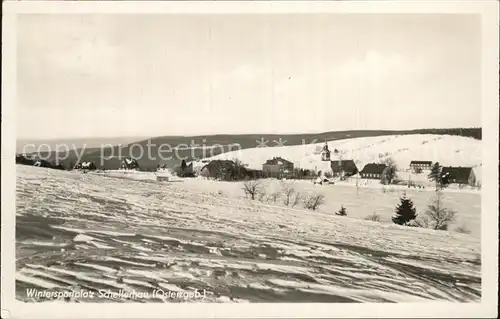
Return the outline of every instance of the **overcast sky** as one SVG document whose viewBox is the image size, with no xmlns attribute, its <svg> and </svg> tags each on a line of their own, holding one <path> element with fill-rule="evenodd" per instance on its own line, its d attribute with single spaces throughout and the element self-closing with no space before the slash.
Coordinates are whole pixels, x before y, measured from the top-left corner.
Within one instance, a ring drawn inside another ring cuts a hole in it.
<svg viewBox="0 0 500 319">
<path fill-rule="evenodd" d="M 435 127 L 481 126 L 481 32 L 479 16 L 451 15 L 229 15 L 225 16 L 151 15 L 32 15 L 20 16 L 18 22 L 18 84 L 17 127 L 18 138 L 47 138 L 176 135 L 220 133 L 291 133 L 359 129 L 403 129 Z"/>
</svg>

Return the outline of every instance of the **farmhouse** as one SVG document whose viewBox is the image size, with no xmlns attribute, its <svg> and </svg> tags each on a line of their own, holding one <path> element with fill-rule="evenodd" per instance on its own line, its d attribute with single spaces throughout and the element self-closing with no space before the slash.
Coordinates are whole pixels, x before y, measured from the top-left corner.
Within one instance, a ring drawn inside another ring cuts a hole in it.
<svg viewBox="0 0 500 319">
<path fill-rule="evenodd" d="M 124 158 L 121 162 L 121 169 L 139 169 L 139 165 L 136 159 L 130 158 Z"/>
<path fill-rule="evenodd" d="M 476 177 L 474 171 L 471 167 L 443 167 L 441 173 L 442 176 L 447 179 L 449 183 L 465 184 L 472 185 L 476 185 Z"/>
<path fill-rule="evenodd" d="M 280 157 L 274 157 L 271 159 L 266 161 L 263 165 L 263 173 L 265 177 L 272 177 L 279 178 L 288 177 L 292 177 L 294 173 L 294 164 L 287 160 Z"/>
<path fill-rule="evenodd" d="M 430 170 L 432 165 L 432 161 L 423 161 L 415 160 L 410 162 L 410 169 L 414 171 L 417 170 Z"/>
<path fill-rule="evenodd" d="M 354 161 L 352 160 L 333 160 L 335 161 L 331 161 L 331 169 L 334 175 L 341 175 L 347 177 L 352 176 L 358 173 L 358 170 Z"/>
<path fill-rule="evenodd" d="M 73 169 L 78 170 L 96 170 L 97 168 L 97 167 L 94 162 L 84 161 L 85 162 L 78 163 L 74 165 Z"/>
<path fill-rule="evenodd" d="M 388 166 L 384 164 L 370 163 L 366 165 L 365 165 L 363 169 L 360 173 L 361 177 L 363 178 L 374 179 L 380 179 L 383 172 L 386 168 Z"/>
</svg>

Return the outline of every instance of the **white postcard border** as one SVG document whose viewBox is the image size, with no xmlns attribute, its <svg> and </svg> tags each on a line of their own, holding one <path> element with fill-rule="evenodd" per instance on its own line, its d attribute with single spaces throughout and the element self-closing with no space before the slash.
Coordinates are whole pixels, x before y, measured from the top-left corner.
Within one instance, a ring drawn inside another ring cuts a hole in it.
<svg viewBox="0 0 500 319">
<path fill-rule="evenodd" d="M 1 245 L 1 296 L 2 318 L 71 318 L 145 318 L 258 317 L 330 317 L 436 317 L 494 317 L 497 313 L 498 269 L 498 114 L 499 92 L 498 86 L 499 64 L 498 1 L 376 1 L 354 2 L 320 1 L 316 2 L 298 1 L 199 2 L 183 1 L 173 2 L 117 1 L 8 1 L 3 3 L 2 90 L 1 210 L 2 214 Z M 483 99 L 482 110 L 483 175 L 482 194 L 482 302 L 466 304 L 443 302 L 384 304 L 310 304 L 306 303 L 248 304 L 55 304 L 48 303 L 36 304 L 25 303 L 14 300 L 15 283 L 15 194 L 16 168 L 14 163 L 16 127 L 16 15 L 28 13 L 53 14 L 101 13 L 106 14 L 146 14 L 150 13 L 189 14 L 209 14 L 320 13 L 344 14 L 353 13 L 428 13 L 481 14 L 483 31 L 482 52 L 483 61 L 482 68 Z"/>
</svg>

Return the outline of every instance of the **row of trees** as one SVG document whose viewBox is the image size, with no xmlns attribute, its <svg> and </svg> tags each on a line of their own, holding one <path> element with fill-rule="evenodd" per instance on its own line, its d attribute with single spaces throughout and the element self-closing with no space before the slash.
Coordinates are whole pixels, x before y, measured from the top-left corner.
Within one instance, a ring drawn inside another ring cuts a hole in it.
<svg viewBox="0 0 500 319">
<path fill-rule="evenodd" d="M 258 200 L 264 202 L 269 202 L 276 203 L 280 201 L 286 206 L 291 207 L 295 207 L 302 202 L 303 207 L 310 210 L 317 210 L 324 202 L 324 195 L 320 194 L 308 194 L 304 195 L 297 191 L 295 187 L 290 183 L 282 183 L 279 190 L 267 194 L 264 186 L 261 180 L 248 180 L 244 182 L 243 189 L 246 197 L 253 200 Z"/>
<path fill-rule="evenodd" d="M 428 205 L 424 216 L 419 216 L 416 211 L 413 201 L 404 194 L 400 199 L 400 203 L 396 207 L 395 214 L 392 218 L 393 223 L 406 226 L 430 228 L 437 230 L 447 230 L 449 225 L 456 218 L 456 212 L 445 207 L 444 208 L 443 202 L 442 193 L 438 191 L 435 196 Z"/>
<path fill-rule="evenodd" d="M 447 230 L 449 226 L 456 218 L 456 211 L 446 208 L 443 203 L 443 196 L 442 192 L 438 191 L 427 207 L 425 213 L 421 216 L 417 213 L 416 208 L 412 200 L 404 193 L 395 209 L 395 213 L 392 219 L 393 223 L 406 226 L 415 227 L 431 228 L 435 230 Z M 325 199 L 323 195 L 319 194 L 310 194 L 304 195 L 297 191 L 292 183 L 282 183 L 281 188 L 274 192 L 267 194 L 262 181 L 258 180 L 249 180 L 244 183 L 243 188 L 245 194 L 249 199 L 275 203 L 280 202 L 286 206 L 291 207 L 296 207 L 300 202 L 305 209 L 316 210 L 323 204 Z M 365 220 L 380 221 L 380 215 L 375 213 L 366 217 Z M 347 209 L 342 205 L 338 212 L 334 213 L 338 216 L 347 216 Z M 464 229 L 459 231 L 466 232 Z"/>
</svg>

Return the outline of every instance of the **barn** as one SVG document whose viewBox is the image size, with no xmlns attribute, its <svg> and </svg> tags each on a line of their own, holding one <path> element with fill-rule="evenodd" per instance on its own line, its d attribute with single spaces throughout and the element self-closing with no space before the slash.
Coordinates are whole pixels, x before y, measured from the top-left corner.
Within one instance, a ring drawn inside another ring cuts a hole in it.
<svg viewBox="0 0 500 319">
<path fill-rule="evenodd" d="M 441 172 L 441 176 L 446 179 L 448 183 L 453 183 L 465 185 L 472 185 L 472 186 L 476 185 L 476 177 L 474 171 L 472 167 L 443 167 Z"/>
<path fill-rule="evenodd" d="M 386 164 L 372 163 L 368 163 L 370 164 L 366 164 L 360 173 L 360 174 L 362 178 L 373 179 L 380 179 L 384 170 L 388 167 L 387 166 Z"/>
<path fill-rule="evenodd" d="M 136 159 L 130 158 L 123 158 L 121 162 L 121 169 L 135 169 L 135 170 L 139 169 L 139 165 Z"/>
<path fill-rule="evenodd" d="M 334 175 L 335 176 L 343 175 L 343 176 L 347 177 L 352 176 L 358 173 L 358 169 L 354 161 L 355 160 L 334 160 L 332 161 L 331 162 L 331 168 Z"/>
<path fill-rule="evenodd" d="M 234 161 L 230 160 L 213 160 L 206 164 L 200 171 L 200 175 L 207 178 L 211 178 L 223 180 L 235 180 L 244 178 L 246 173 L 246 169 L 237 165 Z"/>
</svg>

